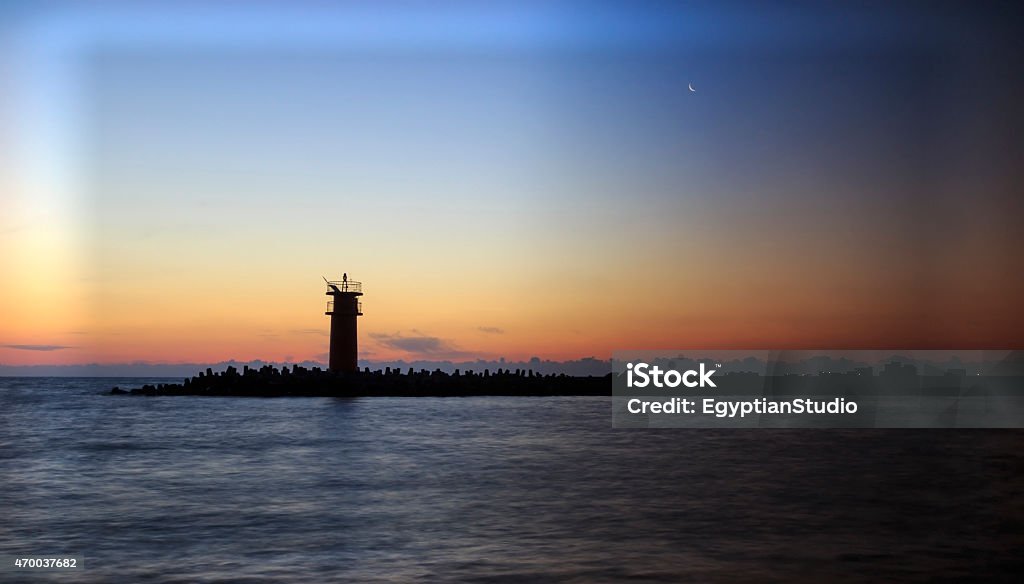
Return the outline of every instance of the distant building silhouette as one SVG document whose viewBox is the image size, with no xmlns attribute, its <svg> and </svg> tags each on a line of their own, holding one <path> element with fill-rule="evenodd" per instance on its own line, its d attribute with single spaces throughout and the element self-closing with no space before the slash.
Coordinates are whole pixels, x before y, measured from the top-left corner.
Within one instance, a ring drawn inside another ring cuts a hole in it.
<svg viewBox="0 0 1024 584">
<path fill-rule="evenodd" d="M 331 316 L 329 360 L 329 370 L 333 372 L 358 372 L 357 358 L 358 352 L 357 317 L 362 315 L 361 304 L 359 298 L 362 294 L 361 282 L 349 280 L 346 272 L 341 281 L 326 281 L 328 288 L 326 294 L 333 299 L 328 302 L 325 314 Z"/>
<path fill-rule="evenodd" d="M 898 362 L 891 362 L 886 364 L 885 364 L 880 374 L 882 377 L 893 378 L 912 378 L 917 376 L 917 367 L 911 364 L 902 364 Z"/>
</svg>

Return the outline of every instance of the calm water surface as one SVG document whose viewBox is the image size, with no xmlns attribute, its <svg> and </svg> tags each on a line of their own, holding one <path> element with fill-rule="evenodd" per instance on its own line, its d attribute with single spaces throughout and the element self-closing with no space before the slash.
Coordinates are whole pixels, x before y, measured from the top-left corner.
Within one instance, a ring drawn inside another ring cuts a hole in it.
<svg viewBox="0 0 1024 584">
<path fill-rule="evenodd" d="M 1024 433 L 1007 431 L 611 430 L 609 398 L 404 398 L 318 399 L 152 398 L 98 395 L 113 386 L 134 387 L 153 380 L 0 378 L 0 554 L 80 554 L 86 569 L 35 578 L 63 582 L 371 582 L 376 581 L 573 582 L 1012 581 L 1024 566 Z M 28 579 L 8 571 L 0 581 Z"/>
</svg>

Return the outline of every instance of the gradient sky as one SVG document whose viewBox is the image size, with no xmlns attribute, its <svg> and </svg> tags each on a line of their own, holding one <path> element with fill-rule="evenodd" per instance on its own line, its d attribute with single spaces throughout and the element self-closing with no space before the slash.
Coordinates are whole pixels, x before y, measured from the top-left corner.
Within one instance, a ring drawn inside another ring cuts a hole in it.
<svg viewBox="0 0 1024 584">
<path fill-rule="evenodd" d="M 361 358 L 608 357 L 614 350 L 668 348 L 1021 348 L 1024 327 L 1022 259 L 1022 52 L 1011 3 L 857 3 L 857 7 L 751 3 L 430 3 L 325 6 L 319 3 L 186 3 L 12 4 L 0 9 L 0 196 L 0 363 L 324 359 L 328 323 L 321 274 L 337 279 L 344 270 L 366 285 L 360 335 Z"/>
</svg>

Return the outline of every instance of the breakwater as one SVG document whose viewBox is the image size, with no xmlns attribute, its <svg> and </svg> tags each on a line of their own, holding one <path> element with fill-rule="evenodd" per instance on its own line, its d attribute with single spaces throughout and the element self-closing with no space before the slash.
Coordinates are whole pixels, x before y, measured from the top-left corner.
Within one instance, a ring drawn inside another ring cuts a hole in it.
<svg viewBox="0 0 1024 584">
<path fill-rule="evenodd" d="M 317 367 L 305 368 L 297 365 L 290 368 L 265 366 L 258 369 L 246 367 L 241 371 L 232 366 L 221 372 L 207 370 L 176 384 L 147 385 L 131 389 L 113 388 L 110 393 L 116 395 L 175 396 L 300 397 L 419 396 L 542 396 L 611 395 L 611 375 L 596 377 L 575 377 L 562 374 L 539 375 L 530 370 L 508 369 L 486 370 L 482 373 L 455 371 L 451 373 L 441 371 L 384 369 L 376 371 L 365 370 L 349 373 L 335 373 Z"/>
</svg>

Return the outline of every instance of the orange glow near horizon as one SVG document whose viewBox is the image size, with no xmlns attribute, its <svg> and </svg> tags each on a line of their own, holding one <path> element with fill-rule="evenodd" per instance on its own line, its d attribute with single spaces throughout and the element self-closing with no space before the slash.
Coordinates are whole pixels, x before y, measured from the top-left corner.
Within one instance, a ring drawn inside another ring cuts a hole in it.
<svg viewBox="0 0 1024 584">
<path fill-rule="evenodd" d="M 998 274 L 987 272 L 988 285 L 976 278 L 968 285 L 927 273 L 912 276 L 935 280 L 926 300 L 913 280 L 894 289 L 870 284 L 895 280 L 880 269 L 851 275 L 814 266 L 813 253 L 771 277 L 762 259 L 734 269 L 721 249 L 722 261 L 680 260 L 673 271 L 662 271 L 660 262 L 616 272 L 599 261 L 570 270 L 518 268 L 519 278 L 504 268 L 445 272 L 411 263 L 385 270 L 379 266 L 353 265 L 350 275 L 364 282 L 364 316 L 360 318 L 360 358 L 374 360 L 403 360 L 547 359 L 608 358 L 613 351 L 630 349 L 719 348 L 1013 348 L 1017 333 L 1014 320 L 999 317 L 1013 308 L 1008 292 L 993 294 Z M 0 362 L 12 364 L 121 363 L 141 361 L 156 363 L 218 362 L 227 360 L 326 361 L 329 320 L 323 313 L 326 300 L 316 257 L 281 263 L 273 277 L 250 277 L 258 268 L 226 261 L 234 269 L 185 269 L 174 265 L 185 258 L 171 257 L 167 269 L 113 271 L 135 276 L 83 281 L 79 288 L 47 279 L 24 261 L 15 268 L 20 286 L 8 287 L 0 299 L 9 318 L 4 321 Z M 406 350 L 401 339 L 432 338 L 438 342 L 429 351 Z M 62 346 L 54 350 L 28 350 L 32 347 Z M 812 282 L 805 278 L 810 271 L 820 276 Z"/>
</svg>

